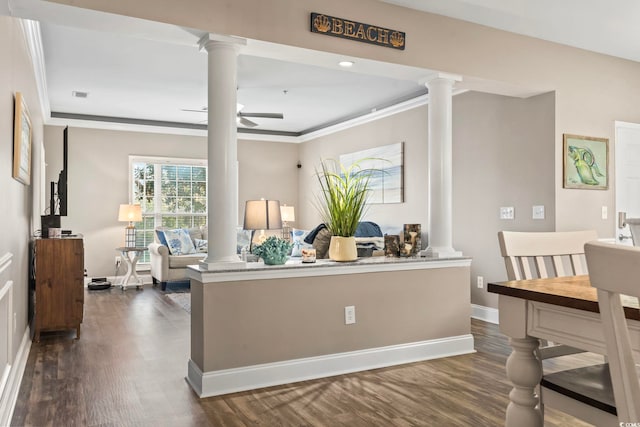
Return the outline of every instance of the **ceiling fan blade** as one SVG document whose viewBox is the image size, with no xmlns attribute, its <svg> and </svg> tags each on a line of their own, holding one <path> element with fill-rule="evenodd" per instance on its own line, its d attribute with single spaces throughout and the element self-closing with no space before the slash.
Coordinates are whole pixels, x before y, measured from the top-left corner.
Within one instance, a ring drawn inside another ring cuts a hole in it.
<svg viewBox="0 0 640 427">
<path fill-rule="evenodd" d="M 190 112 L 197 112 L 205 113 L 209 112 L 205 109 L 181 109 L 181 111 Z"/>
<path fill-rule="evenodd" d="M 261 118 L 282 119 L 285 117 L 282 113 L 250 113 L 240 112 L 238 113 L 239 117 L 248 117 Z"/>
<path fill-rule="evenodd" d="M 239 123 L 244 126 L 247 127 L 254 127 L 258 126 L 258 124 L 252 121 L 240 116 L 239 119 Z"/>
</svg>

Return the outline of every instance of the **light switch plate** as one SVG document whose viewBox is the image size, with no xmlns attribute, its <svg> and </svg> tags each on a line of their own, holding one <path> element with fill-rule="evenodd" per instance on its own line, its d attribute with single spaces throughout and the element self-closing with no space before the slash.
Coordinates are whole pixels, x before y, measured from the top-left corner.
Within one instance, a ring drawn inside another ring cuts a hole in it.
<svg viewBox="0 0 640 427">
<path fill-rule="evenodd" d="M 607 206 L 602 206 L 601 215 L 603 220 L 609 219 L 608 218 L 608 210 Z"/>
<path fill-rule="evenodd" d="M 500 207 L 500 219 L 514 219 L 514 207 Z"/>
<path fill-rule="evenodd" d="M 544 219 L 545 217 L 545 209 L 544 205 L 534 205 L 532 208 L 532 219 Z"/>
</svg>

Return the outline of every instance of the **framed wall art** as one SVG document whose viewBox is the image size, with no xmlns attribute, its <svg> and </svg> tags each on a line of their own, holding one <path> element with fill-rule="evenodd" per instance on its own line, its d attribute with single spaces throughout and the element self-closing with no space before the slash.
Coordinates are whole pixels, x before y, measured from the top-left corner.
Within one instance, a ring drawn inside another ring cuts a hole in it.
<svg viewBox="0 0 640 427">
<path fill-rule="evenodd" d="M 340 163 L 347 168 L 352 164 L 359 161 L 362 169 L 375 169 L 377 172 L 373 174 L 370 181 L 371 195 L 368 202 L 373 204 L 396 203 L 400 203 L 404 202 L 404 142 L 392 144 L 356 152 L 340 155 Z"/>
<path fill-rule="evenodd" d="M 16 92 L 15 97 L 14 124 L 13 159 L 13 178 L 21 182 L 26 185 L 30 185 L 31 171 L 32 134 L 32 126 L 28 110 L 25 103 L 24 98 L 20 92 Z"/>
<path fill-rule="evenodd" d="M 571 189 L 590 189 L 603 190 L 608 188 L 609 160 L 609 140 L 605 138 L 600 138 L 567 134 L 563 134 L 563 139 L 563 187 Z"/>
</svg>

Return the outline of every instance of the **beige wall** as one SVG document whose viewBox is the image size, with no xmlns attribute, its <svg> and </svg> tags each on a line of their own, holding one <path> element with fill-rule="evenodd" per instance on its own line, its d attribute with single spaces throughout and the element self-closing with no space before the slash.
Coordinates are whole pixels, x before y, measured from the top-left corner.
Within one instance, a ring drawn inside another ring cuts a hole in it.
<svg viewBox="0 0 640 427">
<path fill-rule="evenodd" d="M 544 231 L 553 230 L 555 221 L 554 172 L 554 93 L 523 99 L 471 92 L 453 97 L 453 159 L 454 247 L 473 259 L 471 270 L 471 301 L 476 304 L 497 307 L 497 297 L 475 286 L 476 276 L 481 275 L 487 280 L 507 280 L 504 265 L 498 249 L 497 233 L 501 230 Z M 404 223 L 419 223 L 423 225 L 423 247 L 428 240 L 426 234 L 428 200 L 427 105 L 301 144 L 300 155 L 302 165 L 300 183 L 300 228 L 313 228 L 321 221 L 313 204 L 317 186 L 314 170 L 321 158 L 338 158 L 342 154 L 392 143 L 404 141 L 405 157 L 405 203 L 371 205 L 365 219 L 378 223 L 385 232 L 398 233 Z M 500 206 L 515 206 L 517 217 L 513 221 L 498 220 Z M 532 205 L 544 205 L 547 213 L 545 220 L 531 220 Z"/>
<path fill-rule="evenodd" d="M 141 155 L 207 159 L 206 138 L 202 137 L 75 128 L 69 128 L 68 181 L 68 216 L 61 219 L 62 227 L 84 235 L 85 243 L 85 266 L 89 277 L 114 275 L 115 248 L 123 244 L 124 224 L 117 221 L 118 205 L 129 201 L 129 155 Z M 275 198 L 293 205 L 297 205 L 297 146 L 292 144 L 249 141 L 239 141 L 238 154 L 240 168 L 239 175 L 239 225 L 242 221 L 245 200 L 263 197 Z M 46 182 L 57 181 L 59 172 L 62 167 L 62 127 L 45 126 L 45 146 L 47 161 Z"/>
<path fill-rule="evenodd" d="M 304 189 L 299 196 L 301 219 L 299 224 L 300 228 L 312 228 L 321 222 L 315 206 L 315 195 L 319 190 L 315 170 L 319 165 L 321 159 L 337 159 L 342 154 L 404 141 L 405 175 L 405 202 L 400 204 L 370 205 L 364 219 L 376 222 L 386 231 L 398 232 L 403 223 L 419 223 L 426 224 L 427 206 L 426 200 L 427 180 L 427 107 L 420 107 L 411 110 L 313 140 L 302 144 L 300 150 L 301 167 L 300 188 Z"/>
<path fill-rule="evenodd" d="M 553 231 L 555 224 L 554 160 L 555 151 L 554 138 L 554 94 L 550 93 L 526 99 L 521 99 L 477 93 L 468 93 L 454 97 L 453 110 L 453 235 L 454 247 L 473 259 L 471 269 L 471 301 L 475 304 L 497 308 L 497 296 L 487 292 L 486 282 L 507 280 L 504 263 L 500 255 L 497 234 L 501 230 L 536 231 Z M 501 206 L 515 206 L 515 220 L 499 220 L 499 210 Z M 544 205 L 546 214 L 544 220 L 532 220 L 532 205 Z M 483 289 L 477 288 L 476 278 L 479 274 L 484 277 L 485 285 Z"/>
<path fill-rule="evenodd" d="M 345 275 L 239 281 L 202 284 L 192 279 L 191 358 L 203 372 L 373 348 L 470 334 L 470 307 L 467 285 L 469 269 L 465 267 L 441 268 Z M 344 325 L 344 306 L 355 305 L 356 324 Z"/>
<path fill-rule="evenodd" d="M 17 353 L 28 323 L 28 253 L 29 241 L 33 230 L 39 228 L 39 224 L 32 224 L 32 192 L 37 183 L 33 181 L 31 186 L 26 186 L 12 178 L 14 97 L 14 93 L 18 91 L 22 92 L 29 110 L 33 127 L 33 141 L 35 145 L 42 141 L 42 114 L 39 107 L 34 75 L 24 36 L 17 19 L 0 16 L 0 79 L 0 142 L 0 172 L 0 199 L 4 205 L 0 212 L 0 258 L 7 253 L 13 253 L 13 259 L 10 268 L 9 277 L 14 281 L 13 300 L 13 307 L 17 322 L 13 329 L 12 345 L 13 353 Z M 6 330 L 6 319 L 0 319 L 0 330 Z"/>
<path fill-rule="evenodd" d="M 614 235 L 614 214 L 607 220 L 600 219 L 601 207 L 606 204 L 613 213 L 614 193 L 612 188 L 605 191 L 562 190 L 562 133 L 571 133 L 614 138 L 614 119 L 640 123 L 640 111 L 635 104 L 640 95 L 640 64 L 485 27 L 436 15 L 411 10 L 373 0 L 308 0 L 303 2 L 295 0 L 248 0 L 233 2 L 225 0 L 186 0 L 178 4 L 169 0 L 141 0 L 134 2 L 116 2 L 109 0 L 58 0 L 57 2 L 181 25 L 193 28 L 315 49 L 450 72 L 513 84 L 546 92 L 556 90 L 555 151 L 556 229 L 561 230 L 595 228 L 603 238 Z M 405 31 L 407 35 L 407 46 L 405 52 L 309 33 L 308 20 L 311 11 L 355 19 Z"/>
<path fill-rule="evenodd" d="M 299 171 L 297 167 L 298 157 L 298 144 L 255 141 L 239 141 L 238 154 L 240 171 L 239 202 L 240 224 L 243 217 L 245 200 L 254 200 L 262 198 L 279 200 L 283 204 L 298 206 L 298 181 Z"/>
</svg>

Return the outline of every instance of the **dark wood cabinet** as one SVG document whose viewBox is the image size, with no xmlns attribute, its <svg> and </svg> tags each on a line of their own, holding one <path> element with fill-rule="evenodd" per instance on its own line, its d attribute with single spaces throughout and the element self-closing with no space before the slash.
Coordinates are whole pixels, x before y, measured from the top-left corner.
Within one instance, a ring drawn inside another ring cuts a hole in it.
<svg viewBox="0 0 640 427">
<path fill-rule="evenodd" d="M 34 326 L 35 330 L 34 339 L 38 343 L 41 331 L 76 329 L 77 338 L 80 338 L 80 328 L 83 318 L 84 292 L 84 259 L 83 240 L 79 238 L 54 238 L 52 239 L 36 239 L 34 247 L 34 287 L 33 292 Z"/>
</svg>

